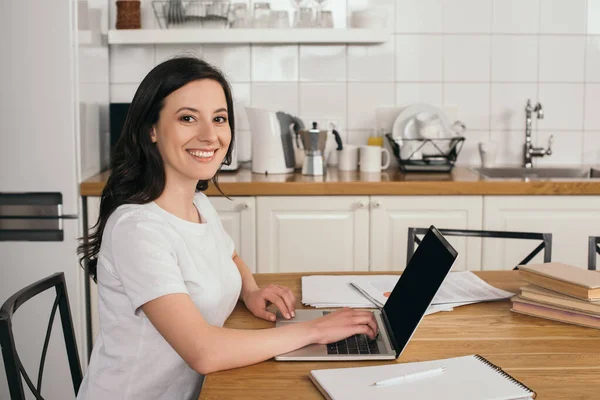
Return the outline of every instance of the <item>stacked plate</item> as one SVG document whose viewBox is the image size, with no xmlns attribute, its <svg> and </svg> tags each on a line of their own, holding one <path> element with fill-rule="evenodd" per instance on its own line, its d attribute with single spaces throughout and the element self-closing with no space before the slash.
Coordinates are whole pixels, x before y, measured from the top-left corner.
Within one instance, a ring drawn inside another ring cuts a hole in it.
<svg viewBox="0 0 600 400">
<path fill-rule="evenodd" d="M 403 161 L 412 160 L 427 160 L 434 164 L 437 158 L 442 163 L 447 161 L 448 155 L 457 142 L 453 139 L 461 136 L 465 129 L 464 124 L 458 121 L 452 124 L 446 114 L 440 108 L 427 104 L 415 104 L 404 108 L 395 119 L 392 130 L 393 139 L 399 147 L 400 152 L 399 156 Z"/>
</svg>

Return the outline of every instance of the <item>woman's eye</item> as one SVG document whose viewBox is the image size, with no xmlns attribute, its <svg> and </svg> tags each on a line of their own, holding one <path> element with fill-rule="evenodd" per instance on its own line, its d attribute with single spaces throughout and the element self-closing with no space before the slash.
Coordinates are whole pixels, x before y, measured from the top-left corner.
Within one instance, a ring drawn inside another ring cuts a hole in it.
<svg viewBox="0 0 600 400">
<path fill-rule="evenodd" d="M 215 121 L 219 123 L 225 123 L 227 120 L 227 118 L 223 116 L 219 116 L 215 118 Z"/>
<path fill-rule="evenodd" d="M 181 121 L 186 122 L 193 122 L 194 118 L 192 116 L 186 115 L 187 116 L 182 116 L 180 119 Z"/>
</svg>

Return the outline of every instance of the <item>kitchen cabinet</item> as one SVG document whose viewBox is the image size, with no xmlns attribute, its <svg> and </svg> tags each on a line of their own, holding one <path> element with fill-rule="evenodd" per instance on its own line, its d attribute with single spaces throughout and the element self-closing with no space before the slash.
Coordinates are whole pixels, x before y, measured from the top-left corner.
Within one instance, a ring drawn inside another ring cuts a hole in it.
<svg viewBox="0 0 600 400">
<path fill-rule="evenodd" d="M 209 199 L 217 211 L 221 219 L 224 229 L 232 238 L 237 252 L 248 266 L 252 272 L 256 272 L 256 257 L 255 253 L 256 245 L 256 199 L 253 197 L 231 197 L 231 201 L 225 197 L 210 197 Z"/>
<path fill-rule="evenodd" d="M 369 196 L 301 196 L 279 197 L 257 197 L 257 273 L 332 271 L 367 271 L 369 267 Z"/>
<path fill-rule="evenodd" d="M 483 202 L 483 223 L 484 229 L 495 230 L 528 231 L 546 233 L 552 233 L 552 260 L 587 268 L 587 245 L 589 236 L 600 234 L 600 196 L 485 196 Z M 483 270 L 511 269 L 538 245 L 537 241 L 523 240 L 485 239 L 483 246 Z M 531 262 L 543 262 L 542 252 Z"/>
<path fill-rule="evenodd" d="M 403 270 L 406 266 L 408 227 L 428 227 L 433 224 L 438 228 L 480 230 L 482 222 L 482 207 L 483 201 L 481 196 L 371 196 L 370 201 L 370 270 Z M 447 237 L 448 241 L 456 248 L 460 255 L 452 270 L 479 270 L 481 266 L 481 238 Z"/>
</svg>

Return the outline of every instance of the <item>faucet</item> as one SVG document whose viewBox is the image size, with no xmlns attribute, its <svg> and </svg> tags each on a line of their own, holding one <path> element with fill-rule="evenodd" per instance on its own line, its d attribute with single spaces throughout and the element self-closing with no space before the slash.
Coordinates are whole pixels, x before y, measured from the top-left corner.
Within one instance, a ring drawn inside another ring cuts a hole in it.
<svg viewBox="0 0 600 400">
<path fill-rule="evenodd" d="M 544 115 L 542 105 L 538 102 L 533 108 L 529 99 L 525 108 L 526 114 L 525 139 L 524 152 L 524 168 L 533 168 L 532 159 L 534 157 L 541 157 L 552 154 L 552 149 L 553 135 L 550 136 L 547 148 L 537 147 L 533 147 L 531 138 L 532 126 L 532 112 L 536 113 L 538 119 L 543 119 Z"/>
</svg>

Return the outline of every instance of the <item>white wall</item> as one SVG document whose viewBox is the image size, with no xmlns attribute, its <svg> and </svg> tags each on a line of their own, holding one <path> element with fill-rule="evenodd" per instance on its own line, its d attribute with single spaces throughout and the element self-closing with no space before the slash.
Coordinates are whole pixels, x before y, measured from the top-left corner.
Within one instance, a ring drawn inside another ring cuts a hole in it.
<svg viewBox="0 0 600 400">
<path fill-rule="evenodd" d="M 524 138 L 524 106 L 528 98 L 543 103 L 546 118 L 535 124 L 534 142 L 544 146 L 550 133 L 555 135 L 554 155 L 537 162 L 544 164 L 600 163 L 600 114 L 596 111 L 600 105 L 600 0 L 370 0 L 330 0 L 328 4 L 335 14 L 336 27 L 345 27 L 351 11 L 375 5 L 388 7 L 394 33 L 389 42 L 373 46 L 351 45 L 320 46 L 184 45 L 110 46 L 111 102 L 130 101 L 137 86 L 145 74 L 160 61 L 185 50 L 213 62 L 224 69 L 232 83 L 235 97 L 247 105 L 279 107 L 308 119 L 332 118 L 339 121 L 345 140 L 362 145 L 375 123 L 374 108 L 379 105 L 401 105 L 422 101 L 458 107 L 460 117 L 468 126 L 467 141 L 459 160 L 463 164 L 474 164 L 479 161 L 476 149 L 477 141 L 494 140 L 500 144 L 499 162 L 520 163 Z M 143 28 L 157 28 L 149 0 L 143 2 Z M 273 0 L 272 8 L 293 10 L 289 0 Z M 247 134 L 248 126 L 242 117 L 240 136 Z M 111 28 L 116 20 L 112 5 Z"/>
</svg>

